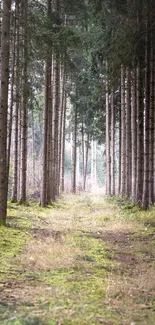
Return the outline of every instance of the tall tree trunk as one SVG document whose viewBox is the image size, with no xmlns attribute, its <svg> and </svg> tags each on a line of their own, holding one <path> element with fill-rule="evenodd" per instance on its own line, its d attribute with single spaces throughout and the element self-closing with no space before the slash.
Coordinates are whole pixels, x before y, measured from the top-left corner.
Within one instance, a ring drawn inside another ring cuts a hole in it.
<svg viewBox="0 0 155 325">
<path fill-rule="evenodd" d="M 119 132 L 118 139 L 119 137 L 119 150 L 118 165 L 119 165 L 118 168 L 118 193 L 120 196 L 121 192 L 121 159 L 122 145 L 121 130 L 121 124 L 122 120 L 121 115 L 121 107 L 119 107 L 119 116 L 118 121 L 119 119 L 119 124 L 118 128 Z"/>
<path fill-rule="evenodd" d="M 144 110 L 144 90 L 143 77 L 143 73 L 141 63 L 139 59 L 139 64 L 137 68 L 137 164 L 136 183 L 136 203 L 140 204 L 140 206 L 142 201 L 143 185 L 143 149 L 144 151 L 143 144 L 144 136 L 143 132 Z"/>
<path fill-rule="evenodd" d="M 9 178 L 10 160 L 10 158 L 11 143 L 12 133 L 12 127 L 13 113 L 14 95 L 14 89 L 15 73 L 15 69 L 16 55 L 15 51 L 16 41 L 16 16 L 15 16 L 13 17 L 14 21 L 13 39 L 12 50 L 12 63 L 11 80 L 11 88 L 10 101 L 10 105 L 8 117 L 8 138 L 7 155 L 7 160 L 8 176 L 8 180 Z M 16 15 L 16 13 L 14 14 Z"/>
<path fill-rule="evenodd" d="M 155 12 L 155 5 L 153 0 L 151 0 L 151 44 L 150 43 L 151 49 L 151 56 L 150 61 L 151 59 L 150 66 L 150 110 L 149 123 L 149 171 L 149 204 L 152 205 L 154 201 L 154 116 L 155 96 L 155 48 L 155 42 L 154 29 L 152 26 L 154 26 Z"/>
<path fill-rule="evenodd" d="M 136 68 L 134 68 L 132 72 L 132 76 L 131 91 L 132 96 L 131 115 L 131 123 L 132 141 L 132 181 L 131 196 L 134 203 L 136 200 L 136 176 L 137 158 L 137 117 L 136 113 L 137 107 L 136 108 L 137 102 L 137 91 L 136 93 L 137 88 L 136 81 L 137 81 Z"/>
<path fill-rule="evenodd" d="M 125 108 L 125 70 L 123 66 L 121 68 L 121 189 L 120 191 L 122 196 L 126 195 L 125 194 L 126 174 L 126 128 L 125 119 L 126 115 Z"/>
<path fill-rule="evenodd" d="M 7 122 L 8 100 L 8 94 L 9 72 L 9 43 L 10 21 L 10 14 L 11 0 L 3 1 L 2 25 L 1 51 L 1 84 L 0 115 L 0 224 L 5 224 L 6 220 L 7 198 L 7 185 L 8 179 L 7 164 Z"/>
<path fill-rule="evenodd" d="M 43 151 L 42 174 L 42 179 L 41 198 L 41 202 L 40 200 L 41 206 L 46 206 L 47 204 L 47 163 L 48 165 L 47 156 L 47 148 L 48 130 L 48 95 L 49 77 L 49 67 L 50 61 L 47 57 L 46 63 L 45 74 L 45 104 L 43 112 Z"/>
<path fill-rule="evenodd" d="M 115 196 L 115 113 L 114 96 L 114 89 L 112 86 L 111 93 L 111 195 Z"/>
<path fill-rule="evenodd" d="M 126 70 L 126 196 L 128 196 L 129 198 L 131 191 L 131 77 L 130 70 L 128 67 Z"/>
<path fill-rule="evenodd" d="M 106 67 L 107 72 L 106 83 L 106 193 L 107 195 L 111 195 L 111 165 L 110 148 L 110 113 L 109 96 L 109 86 L 108 69 L 108 63 Z"/>
<path fill-rule="evenodd" d="M 41 197 L 40 202 L 41 206 L 45 206 L 48 204 L 47 199 L 47 187 L 48 159 L 48 145 L 49 145 L 48 141 L 49 117 L 49 93 L 51 85 L 51 78 L 50 80 L 51 72 L 51 55 L 48 47 L 47 50 L 47 56 L 45 64 L 45 104 L 43 112 L 43 148 L 42 167 L 42 176 L 41 193 Z M 47 13 L 48 19 L 51 12 L 51 0 L 47 0 Z"/>
<path fill-rule="evenodd" d="M 65 91 L 66 76 L 65 75 L 65 64 L 62 68 L 61 66 L 61 98 L 60 103 L 61 101 L 60 110 L 59 127 L 60 132 L 59 137 L 59 185 L 61 189 L 61 181 L 62 163 L 62 148 L 63 130 L 63 123 L 64 109 Z"/>
<path fill-rule="evenodd" d="M 20 71 L 19 52 L 19 14 L 20 16 L 19 7 L 19 0 L 17 0 L 16 3 L 16 57 L 15 76 L 15 84 L 16 88 L 15 95 L 15 102 L 14 121 L 14 158 L 13 177 L 13 181 L 12 196 L 12 200 L 13 202 L 17 202 L 18 198 L 17 194 L 18 192 L 18 134 L 18 126 L 19 120 L 18 122 L 19 115 L 19 111 L 20 91 L 19 92 L 20 85 L 20 74 L 19 69 Z"/>
<path fill-rule="evenodd" d="M 76 166 L 77 150 L 77 107 L 75 107 L 74 118 L 73 131 L 72 148 L 72 176 L 71 178 L 72 184 L 71 183 L 72 193 L 76 193 Z"/>
<path fill-rule="evenodd" d="M 89 137 L 90 139 L 89 134 L 87 134 L 86 149 L 85 161 L 84 176 L 84 192 L 86 188 L 87 173 L 88 165 L 88 160 L 89 146 Z"/>
<path fill-rule="evenodd" d="M 53 137 L 52 139 L 53 135 L 53 55 L 49 64 L 49 78 L 48 97 L 48 145 L 47 149 L 48 153 L 48 169 L 47 190 L 47 202 L 51 202 L 49 201 L 53 200 Z"/>
<path fill-rule="evenodd" d="M 66 90 L 64 96 L 64 100 L 63 117 L 63 121 L 62 138 L 62 145 L 61 162 L 61 190 L 63 193 L 65 188 L 64 185 L 64 175 L 65 169 L 64 171 L 65 167 L 64 169 L 65 161 L 65 142 L 66 120 L 66 103 L 67 105 L 66 100 L 67 102 L 66 95 Z"/>
<path fill-rule="evenodd" d="M 83 114 L 82 117 L 82 123 L 81 132 L 82 148 L 82 182 L 83 184 L 82 185 L 84 191 L 84 175 L 85 171 L 84 173 L 85 167 L 85 138 L 84 131 L 84 127 Z"/>
<path fill-rule="evenodd" d="M 34 111 L 33 102 L 31 98 L 31 111 L 32 125 L 31 130 L 32 128 L 32 164 L 33 180 L 33 188 L 35 188 L 36 182 L 36 173 L 35 169 L 36 165 L 35 147 L 35 130 L 34 115 Z"/>
<path fill-rule="evenodd" d="M 60 60 L 58 52 L 56 55 L 55 66 L 55 105 L 54 112 L 55 110 L 54 117 L 54 160 L 55 170 L 54 189 L 54 196 L 58 196 L 59 192 L 59 150 L 58 146 L 59 142 L 59 114 L 60 96 Z"/>
<path fill-rule="evenodd" d="M 28 0 L 24 0 L 22 6 L 23 4 L 23 15 L 22 20 L 24 24 L 23 29 L 23 34 L 24 40 L 23 47 L 24 45 L 23 54 L 24 54 L 23 61 L 23 88 L 22 109 L 22 127 L 21 148 L 21 179 L 20 198 L 20 202 L 21 204 L 25 204 L 27 199 L 26 195 L 26 191 L 27 171 L 27 112 L 28 92 L 28 76 L 27 72 L 28 64 L 28 45 L 27 24 L 27 16 L 28 4 Z"/>
<path fill-rule="evenodd" d="M 91 144 L 91 187 L 93 187 L 94 183 L 94 141 L 92 137 Z"/>
<path fill-rule="evenodd" d="M 149 206 L 149 128 L 150 108 L 150 50 L 151 46 L 150 41 L 150 0 L 148 0 L 147 9 L 147 24 L 146 28 L 147 32 L 146 43 L 146 59 L 145 80 L 145 109 L 144 130 L 144 180 L 143 187 L 142 206 L 146 210 Z"/>
</svg>

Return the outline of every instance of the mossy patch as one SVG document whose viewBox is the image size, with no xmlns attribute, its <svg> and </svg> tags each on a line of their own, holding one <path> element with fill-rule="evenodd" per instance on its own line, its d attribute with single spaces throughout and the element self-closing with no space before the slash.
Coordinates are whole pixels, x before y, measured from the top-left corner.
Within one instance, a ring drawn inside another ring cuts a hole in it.
<svg viewBox="0 0 155 325">
<path fill-rule="evenodd" d="M 17 255 L 22 249 L 26 238 L 24 233 L 18 230 L 12 228 L 0 227 L 0 281 L 4 281 L 6 280 L 11 267 L 11 259 Z"/>
<path fill-rule="evenodd" d="M 137 325 L 154 325 L 155 321 L 154 312 L 155 305 L 153 284 L 155 264 L 154 243 L 154 207 L 149 211 L 145 212 L 123 199 L 119 201 L 113 198 L 104 200 L 102 195 L 97 196 L 85 195 L 68 195 L 66 200 L 62 198 L 47 208 L 43 208 L 32 202 L 29 207 L 9 204 L 8 218 L 7 222 L 9 227 L 5 229 L 2 252 L 6 250 L 6 258 L 4 264 L 5 273 L 2 272 L 5 281 L 0 288 L 1 297 L 0 310 L 0 325 L 93 325 L 105 324 L 112 325 L 129 325 L 133 323 Z M 41 248 L 44 244 L 44 254 L 40 255 L 40 263 L 38 268 L 35 259 L 40 250 L 36 253 L 37 246 Z M 8 252 L 12 244 L 13 248 L 12 253 Z M 54 259 L 54 263 L 49 263 L 50 259 Z M 52 247 L 46 250 L 46 245 Z M 57 262 L 62 260 L 62 264 Z M 22 263 L 24 259 L 26 263 Z"/>
</svg>

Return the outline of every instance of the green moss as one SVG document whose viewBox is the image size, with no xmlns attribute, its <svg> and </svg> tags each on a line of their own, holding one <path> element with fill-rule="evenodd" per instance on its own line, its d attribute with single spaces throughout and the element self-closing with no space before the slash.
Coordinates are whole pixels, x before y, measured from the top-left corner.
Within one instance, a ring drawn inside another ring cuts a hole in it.
<svg viewBox="0 0 155 325">
<path fill-rule="evenodd" d="M 62 269 L 46 272 L 37 273 L 38 279 L 52 287 L 54 293 L 53 295 L 53 299 L 50 299 L 50 310 L 54 312 L 55 318 L 58 322 L 59 319 L 60 311 L 63 318 L 63 324 L 92 324 L 92 316 L 93 318 L 93 324 L 99 324 L 96 316 L 105 317 L 112 320 L 119 320 L 118 315 L 112 315 L 107 309 L 104 304 L 106 285 L 106 280 L 107 264 L 110 263 L 106 256 L 102 241 L 86 236 L 82 236 L 76 233 L 72 238 L 68 236 L 67 240 L 69 245 L 74 245 L 82 249 L 82 252 L 86 255 L 82 255 L 75 256 L 75 260 L 82 262 L 73 268 L 67 269 Z M 74 311 L 72 316 L 69 317 L 70 311 Z"/>
<path fill-rule="evenodd" d="M 118 263 L 114 260 L 117 254 L 135 255 L 141 261 L 146 257 L 150 262 L 149 267 L 154 265 L 154 234 L 153 222 L 155 211 L 154 207 L 148 212 L 142 211 L 128 200 L 123 199 L 107 198 L 106 202 L 102 196 L 97 197 L 79 196 L 68 195 L 67 201 L 59 200 L 46 208 L 41 207 L 35 203 L 31 203 L 30 206 L 20 206 L 16 204 L 9 204 L 7 225 L 10 224 L 9 228 L 2 227 L 3 234 L 1 235 L 0 250 L 3 262 L 2 265 L 0 279 L 6 281 L 13 280 L 15 282 L 20 279 L 22 295 L 22 284 L 23 286 L 23 298 L 19 299 L 17 291 L 16 301 L 9 300 L 4 304 L 0 304 L 0 325 L 54 325 L 58 324 L 69 325 L 98 325 L 104 321 L 110 324 L 116 325 L 132 323 L 141 324 L 154 324 L 154 318 L 152 310 L 142 311 L 138 310 L 146 301 L 154 307 L 154 303 L 152 296 L 143 291 L 140 295 L 130 296 L 123 289 L 127 282 L 132 284 L 135 280 L 133 276 L 131 283 L 128 271 L 130 266 L 126 262 Z M 33 232 L 33 228 L 50 228 L 51 232 L 60 226 L 62 227 L 64 244 L 75 248 L 72 267 L 50 270 L 45 272 L 44 270 L 37 271 L 35 268 L 30 271 L 22 268 L 19 262 L 18 267 L 22 269 L 18 270 L 13 259 L 23 248 L 25 241 L 30 238 L 29 229 Z M 101 230 L 98 237 L 97 231 L 108 224 L 119 221 L 118 224 L 123 220 L 123 231 L 126 232 L 130 231 L 124 228 L 124 224 L 128 224 L 128 221 L 135 226 L 135 231 L 131 231 L 130 236 L 132 236 L 132 244 L 129 248 L 125 239 L 125 242 L 127 246 L 123 247 L 123 241 L 120 247 L 118 241 L 115 248 L 113 241 L 105 244 L 99 237 L 103 239 Z M 113 291 L 109 293 L 112 295 L 107 298 L 108 275 L 114 284 Z M 67 218 L 71 221 L 72 227 L 65 229 L 65 221 L 66 215 L 61 210 L 67 212 Z M 94 228 L 89 226 L 88 215 L 91 221 L 91 213 L 94 221 Z M 78 219 L 78 227 L 73 228 Z M 59 215 L 60 210 L 60 219 L 56 217 L 56 223 L 54 217 Z M 114 299 L 114 306 L 109 305 Z M 81 231 L 73 231 L 76 229 L 81 229 Z M 116 289 L 119 283 L 120 289 Z M 35 288 L 41 286 L 41 290 Z M 25 296 L 28 289 L 28 294 L 25 298 Z"/>
<path fill-rule="evenodd" d="M 18 230 L 11 228 L 1 227 L 0 230 L 0 266 L 1 264 L 0 271 L 0 279 L 1 281 L 6 279 L 6 276 L 10 270 L 11 266 L 11 259 L 17 255 L 22 249 L 26 238 L 24 233 Z"/>
</svg>

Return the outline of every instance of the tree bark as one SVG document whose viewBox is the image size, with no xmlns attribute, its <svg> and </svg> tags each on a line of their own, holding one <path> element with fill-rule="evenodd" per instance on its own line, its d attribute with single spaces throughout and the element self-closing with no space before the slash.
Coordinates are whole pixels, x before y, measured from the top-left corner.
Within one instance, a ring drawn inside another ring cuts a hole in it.
<svg viewBox="0 0 155 325">
<path fill-rule="evenodd" d="M 115 194 L 115 113 L 114 96 L 114 89 L 112 86 L 111 93 L 111 195 L 114 196 Z"/>
<path fill-rule="evenodd" d="M 130 70 L 128 67 L 126 70 L 126 196 L 129 197 L 131 192 L 131 77 Z"/>
<path fill-rule="evenodd" d="M 110 119 L 110 113 L 109 96 L 109 87 L 108 70 L 108 63 L 106 67 L 107 72 L 106 79 L 106 193 L 107 195 L 111 195 L 111 165 L 110 148 L 110 124 L 111 126 Z"/>
<path fill-rule="evenodd" d="M 48 141 L 49 139 L 48 135 L 49 129 L 49 92 L 51 89 L 51 55 L 48 47 L 47 50 L 47 56 L 45 64 L 45 104 L 43 112 L 43 148 L 42 167 L 42 176 L 41 193 L 41 197 L 40 202 L 41 206 L 46 206 L 48 203 L 47 199 L 48 179 L 47 180 L 48 172 L 48 149 L 49 145 Z M 47 0 L 47 15 L 49 18 L 49 16 L 51 12 L 51 0 Z"/>
<path fill-rule="evenodd" d="M 133 68 L 132 75 L 131 92 L 132 96 L 131 115 L 131 123 L 132 147 L 132 181 L 131 196 L 134 203 L 136 200 L 136 180 L 137 162 L 137 117 L 136 113 L 137 107 L 137 94 L 136 89 L 137 91 L 136 80 L 137 82 L 136 68 Z"/>
<path fill-rule="evenodd" d="M 76 165 L 77 151 L 77 147 L 76 149 L 77 143 L 77 107 L 75 107 L 74 116 L 73 134 L 72 145 L 72 172 L 71 183 L 72 183 L 71 185 L 72 193 L 76 193 Z"/>
<path fill-rule="evenodd" d="M 10 14 L 11 0 L 6 0 L 8 1 L 3 1 L 2 25 L 1 51 L 1 84 L 0 115 L 0 224 L 6 224 L 7 196 L 7 185 L 8 181 L 7 160 L 7 123 L 8 101 L 8 94 L 9 72 L 9 43 L 10 21 Z"/>
<path fill-rule="evenodd" d="M 63 116 L 63 121 L 62 138 L 62 145 L 61 162 L 61 190 L 63 193 L 65 188 L 64 183 L 64 179 L 65 165 L 64 167 L 65 161 L 65 142 L 66 120 L 66 108 L 67 110 L 66 103 L 67 105 L 66 101 L 67 101 L 66 95 L 66 91 L 65 90 L 64 99 Z"/>
<path fill-rule="evenodd" d="M 146 60 L 145 79 L 145 109 L 144 130 L 144 180 L 143 186 L 142 207 L 146 210 L 149 206 L 149 156 L 149 128 L 150 108 L 150 20 L 149 22 L 150 16 L 150 0 L 149 0 L 147 6 L 147 24 L 146 28 L 147 32 L 146 41 L 146 52 L 145 56 Z"/>
<path fill-rule="evenodd" d="M 126 128 L 125 119 L 126 115 L 125 108 L 125 71 L 123 65 L 121 68 L 121 189 L 120 191 L 122 196 L 126 195 L 125 194 L 126 174 Z"/>
<path fill-rule="evenodd" d="M 88 160 L 89 146 L 89 134 L 87 134 L 86 149 L 85 161 L 84 172 L 84 192 L 86 188 L 87 173 L 88 164 Z"/>
<path fill-rule="evenodd" d="M 20 90 L 20 74 L 19 69 L 20 71 L 19 52 L 19 14 L 20 16 L 19 9 L 19 0 L 17 0 L 16 3 L 16 58 L 15 77 L 15 84 L 16 88 L 15 95 L 15 102 L 14 121 L 14 159 L 13 176 L 13 180 L 12 197 L 12 201 L 17 203 L 18 197 L 18 155 L 18 137 L 19 133 L 18 126 L 19 120 L 18 122 L 19 116 L 19 110 Z"/>
<path fill-rule="evenodd" d="M 27 200 L 26 188 L 27 176 L 27 112 L 28 92 L 28 71 L 27 73 L 28 65 L 28 44 L 27 23 L 27 16 L 28 4 L 28 0 L 24 0 L 23 4 L 23 14 L 22 21 L 24 25 L 23 26 L 23 34 L 24 40 L 23 47 L 24 45 L 23 54 L 23 85 L 22 112 L 22 121 L 21 119 L 22 124 L 21 145 L 21 179 L 20 198 L 19 203 L 21 204 L 25 204 Z"/>
</svg>

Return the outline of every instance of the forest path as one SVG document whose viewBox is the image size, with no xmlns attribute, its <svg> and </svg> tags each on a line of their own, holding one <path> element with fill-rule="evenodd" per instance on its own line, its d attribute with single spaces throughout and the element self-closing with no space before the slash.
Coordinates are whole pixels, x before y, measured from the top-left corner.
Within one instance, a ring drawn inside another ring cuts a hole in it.
<svg viewBox="0 0 155 325">
<path fill-rule="evenodd" d="M 96 325 L 100 324 L 115 325 L 155 325 L 155 212 L 153 208 L 148 212 L 143 212 L 125 201 L 107 200 L 101 196 L 81 194 L 76 196 L 68 195 L 49 208 L 44 209 L 33 204 L 28 207 L 21 207 L 17 205 L 9 205 L 8 218 L 8 228 L 0 228 L 0 325 L 6 325 Z"/>
</svg>

